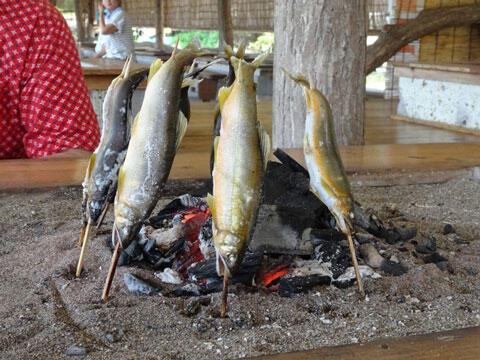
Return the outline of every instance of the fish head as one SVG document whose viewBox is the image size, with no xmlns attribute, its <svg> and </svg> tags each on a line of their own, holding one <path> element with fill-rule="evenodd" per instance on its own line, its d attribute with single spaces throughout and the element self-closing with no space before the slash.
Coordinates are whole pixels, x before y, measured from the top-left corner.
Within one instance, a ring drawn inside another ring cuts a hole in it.
<svg viewBox="0 0 480 360">
<path fill-rule="evenodd" d="M 238 246 L 241 242 L 240 238 L 234 234 L 230 232 L 224 231 L 219 231 L 216 235 L 214 241 L 215 241 L 216 255 L 216 268 L 218 276 L 222 276 L 225 274 L 230 277 L 239 265 L 241 258 L 240 252 Z"/>
</svg>

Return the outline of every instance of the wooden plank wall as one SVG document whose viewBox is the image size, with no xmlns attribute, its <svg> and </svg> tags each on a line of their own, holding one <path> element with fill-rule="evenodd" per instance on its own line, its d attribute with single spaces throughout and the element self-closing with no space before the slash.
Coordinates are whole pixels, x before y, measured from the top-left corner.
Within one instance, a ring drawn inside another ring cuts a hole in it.
<svg viewBox="0 0 480 360">
<path fill-rule="evenodd" d="M 432 63 L 480 63 L 480 25 L 475 24 L 470 26 L 461 26 L 444 29 L 434 34 L 423 37 L 420 42 L 420 47 L 419 62 Z M 459 6 L 463 5 L 480 4 L 480 0 L 424 0 L 424 9 L 431 9 L 441 7 Z"/>
</svg>

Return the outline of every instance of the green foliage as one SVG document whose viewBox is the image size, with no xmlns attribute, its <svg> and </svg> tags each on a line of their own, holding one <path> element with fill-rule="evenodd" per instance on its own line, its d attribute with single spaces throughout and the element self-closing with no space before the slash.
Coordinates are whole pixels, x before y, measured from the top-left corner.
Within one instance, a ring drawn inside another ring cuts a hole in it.
<svg viewBox="0 0 480 360">
<path fill-rule="evenodd" d="M 172 45 L 174 45 L 176 41 L 177 35 L 179 38 L 179 47 L 183 48 L 192 40 L 194 36 L 197 36 L 200 41 L 201 46 L 205 48 L 217 48 L 219 40 L 219 35 L 218 31 L 176 31 L 172 33 Z"/>
<path fill-rule="evenodd" d="M 249 43 L 248 46 L 248 50 L 249 52 L 258 53 L 262 53 L 266 51 L 271 49 L 273 52 L 274 38 L 274 33 L 272 32 L 264 32 L 257 37 L 255 41 Z"/>
</svg>

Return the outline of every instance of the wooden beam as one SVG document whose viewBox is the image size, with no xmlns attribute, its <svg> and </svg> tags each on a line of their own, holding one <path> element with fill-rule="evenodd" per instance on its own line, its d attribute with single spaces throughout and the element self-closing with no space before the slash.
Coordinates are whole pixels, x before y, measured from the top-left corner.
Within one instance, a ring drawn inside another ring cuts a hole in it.
<svg viewBox="0 0 480 360">
<path fill-rule="evenodd" d="M 385 25 L 378 38 L 375 43 L 367 47 L 366 74 L 368 74 L 380 66 L 404 46 L 413 41 L 442 29 L 450 27 L 470 24 L 480 22 L 480 5 L 469 5 L 467 6 L 461 6 L 430 9 L 421 11 L 417 17 L 400 24 L 392 25 Z"/>
<path fill-rule="evenodd" d="M 419 119 L 408 117 L 397 115 L 391 115 L 392 120 L 403 121 L 434 127 L 453 131 L 458 132 L 480 136 L 480 130 L 476 129 L 472 129 L 464 127 L 452 125 L 437 121 Z"/>
<path fill-rule="evenodd" d="M 74 0 L 75 12 L 77 28 L 77 33 L 78 39 L 77 39 L 80 43 L 85 42 L 85 32 L 83 18 L 83 10 L 82 1 L 80 0 Z"/>
<path fill-rule="evenodd" d="M 155 19 L 156 37 L 156 49 L 163 51 L 164 49 L 163 39 L 164 33 L 164 4 L 163 0 L 156 0 L 155 5 L 155 13 L 156 15 Z"/>
<path fill-rule="evenodd" d="M 371 360 L 375 359 L 388 360 L 413 359 L 418 360 L 428 360 L 432 359 L 441 360 L 469 360 L 480 359 L 480 347 L 478 343 L 480 336 L 480 327 L 467 328 L 423 335 L 409 336 L 397 339 L 391 339 L 379 340 L 366 344 L 359 344 L 324 347 L 320 349 L 251 358 L 250 360 L 336 360 Z"/>
<path fill-rule="evenodd" d="M 223 50 L 224 43 L 229 44 L 227 45 L 233 46 L 233 32 L 231 12 L 231 5 L 230 0 L 217 0 L 218 16 L 219 40 L 219 51 L 222 52 Z"/>
</svg>

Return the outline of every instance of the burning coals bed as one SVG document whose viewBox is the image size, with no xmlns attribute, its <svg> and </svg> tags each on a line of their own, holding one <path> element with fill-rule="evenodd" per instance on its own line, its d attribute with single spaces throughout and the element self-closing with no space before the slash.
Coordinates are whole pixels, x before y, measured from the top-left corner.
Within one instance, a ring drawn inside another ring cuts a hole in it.
<svg viewBox="0 0 480 360">
<path fill-rule="evenodd" d="M 331 285 L 341 288 L 351 287 L 355 279 L 345 235 L 337 229 L 335 220 L 323 203 L 310 192 L 307 171 L 280 149 L 275 153 L 281 162 L 269 162 L 264 183 L 263 198 L 251 243 L 239 268 L 231 280 L 232 285 L 238 284 L 285 296 L 306 291 L 318 285 Z M 143 278 L 132 273 L 125 273 L 124 282 L 129 291 L 137 294 L 171 296 L 198 296 L 222 290 L 222 279 L 217 275 L 215 253 L 212 235 L 212 216 L 205 198 L 185 194 L 174 199 L 144 225 L 136 241 L 123 251 L 118 264 L 151 268 L 157 281 Z M 362 277 L 398 276 L 406 273 L 406 268 L 402 263 L 406 257 L 436 264 L 441 268 L 447 267 L 446 259 L 436 253 L 435 238 L 425 236 L 423 242 L 408 241 L 417 236 L 417 230 L 413 223 L 384 223 L 371 211 L 364 211 L 357 202 L 355 209 L 355 224 L 358 230 L 355 236 L 361 260 L 360 270 Z"/>
</svg>

